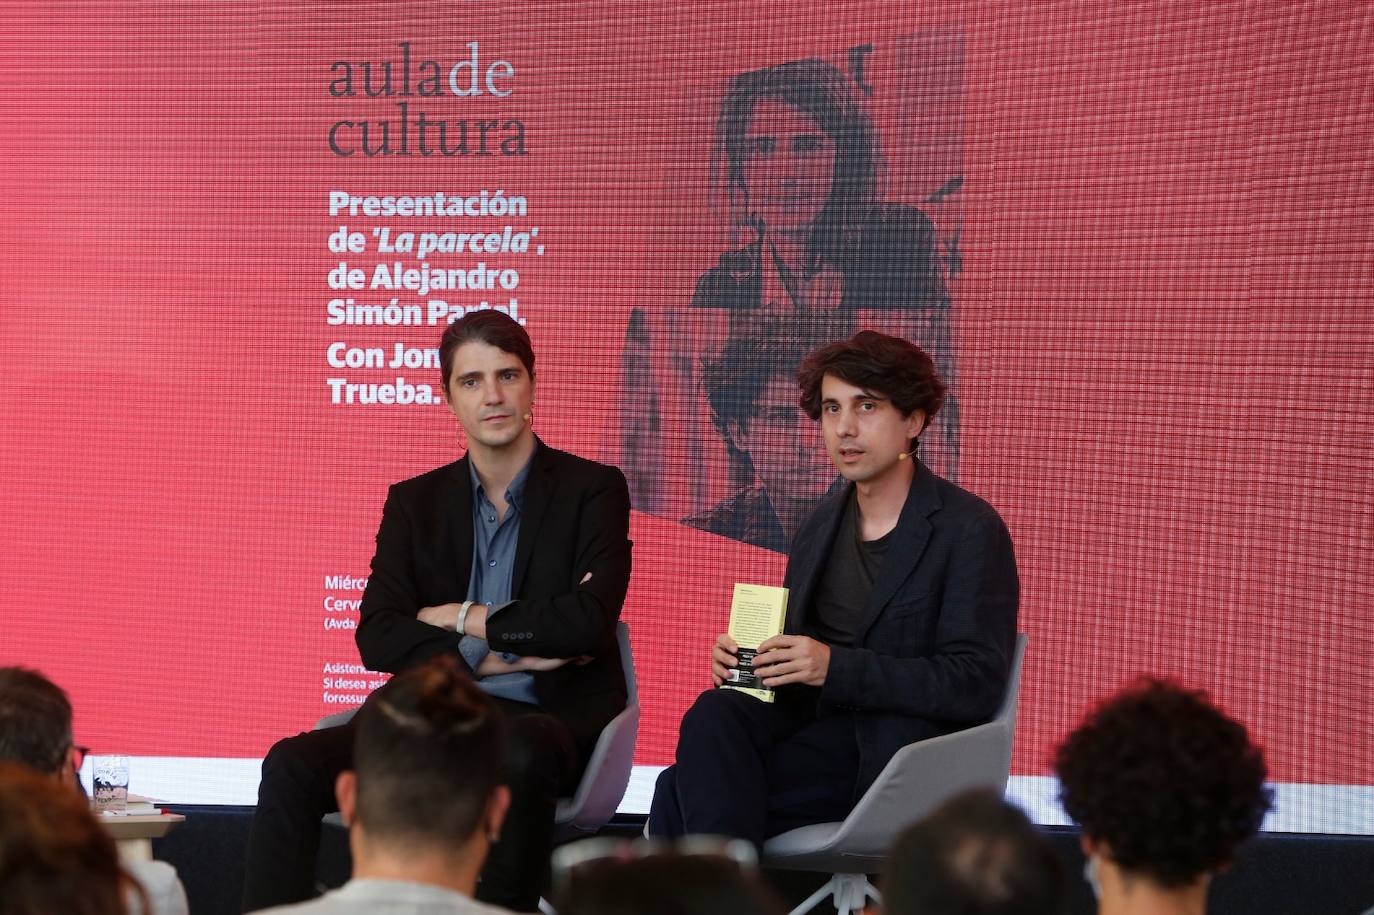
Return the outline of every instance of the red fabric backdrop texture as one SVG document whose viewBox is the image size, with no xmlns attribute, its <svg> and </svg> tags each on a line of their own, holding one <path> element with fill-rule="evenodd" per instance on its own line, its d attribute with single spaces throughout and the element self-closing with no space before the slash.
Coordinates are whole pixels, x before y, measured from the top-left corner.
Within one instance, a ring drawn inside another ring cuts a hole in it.
<svg viewBox="0 0 1374 915">
<path fill-rule="evenodd" d="M 688 306 L 697 277 L 733 245 L 708 182 L 716 104 L 735 73 L 813 56 L 850 68 L 859 54 L 886 166 L 885 200 L 920 208 L 936 225 L 951 296 L 939 319 L 955 374 L 957 480 L 997 505 L 1013 532 L 1024 581 L 1021 627 L 1030 637 L 1014 772 L 1044 774 L 1051 748 L 1091 702 L 1139 672 L 1166 673 L 1207 688 L 1257 732 L 1280 782 L 1374 783 L 1370 481 L 1374 473 L 1371 281 L 1371 14 L 1351 7 L 1286 6 L 1261 17 L 1246 5 L 809 4 L 274 4 L 7 5 L 0 129 L 4 322 L 0 322 L 0 510 L 5 526 L 0 662 L 37 665 L 73 692 L 82 742 L 141 755 L 249 756 L 367 692 L 349 628 L 387 485 L 458 456 L 454 421 L 439 405 L 332 403 L 343 384 L 435 384 L 435 368 L 331 366 L 379 350 L 436 345 L 428 302 L 517 304 L 539 352 L 536 428 L 548 443 L 615 464 L 627 458 L 623 359 L 632 314 L 652 324 Z M 725 622 L 734 581 L 779 582 L 785 556 L 690 528 L 665 494 L 662 508 L 634 514 L 635 574 L 628 606 L 645 710 L 637 761 L 669 762 L 681 712 L 708 680 L 706 647 Z M 371 286 L 378 263 L 421 267 L 416 252 L 381 253 L 374 231 L 503 234 L 508 224 L 530 249 L 431 253 L 430 266 L 516 270 L 515 289 L 416 292 Z M 525 214 L 430 217 L 330 213 L 331 195 L 478 195 L 526 198 Z M 655 486 L 715 499 L 734 479 L 719 440 L 682 452 L 666 432 Z M 367 97 L 360 64 L 391 61 L 399 84 L 403 44 L 443 70 L 440 94 Z M 422 305 L 421 324 L 329 324 L 330 300 L 387 305 Z M 418 117 L 430 122 L 467 123 L 467 154 L 420 156 Z M 389 122 L 394 154 L 404 120 L 410 155 L 364 155 L 358 124 Z M 709 440 L 709 419 L 687 397 L 660 418 Z M 329 273 L 343 261 L 365 270 L 366 289 L 332 290 Z M 330 251 L 339 227 L 364 234 L 364 252 Z M 330 94 L 341 61 L 353 65 L 355 95 Z"/>
</svg>

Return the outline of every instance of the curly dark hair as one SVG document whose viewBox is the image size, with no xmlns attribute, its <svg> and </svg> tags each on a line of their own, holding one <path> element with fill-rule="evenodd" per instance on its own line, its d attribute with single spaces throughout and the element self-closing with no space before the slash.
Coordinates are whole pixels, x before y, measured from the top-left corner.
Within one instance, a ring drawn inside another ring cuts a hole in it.
<svg viewBox="0 0 1374 915">
<path fill-rule="evenodd" d="M 813 420 L 819 420 L 821 413 L 821 387 L 825 375 L 832 375 L 850 384 L 889 399 L 902 415 L 907 416 L 919 409 L 924 413 L 926 427 L 944 403 L 946 387 L 929 355 L 910 341 L 865 329 L 847 340 L 826 345 L 807 356 L 798 370 L 797 379 L 802 391 L 801 406 Z"/>
<path fill-rule="evenodd" d="M 1266 767 L 1261 750 L 1251 742 L 1244 726 L 1213 706 L 1205 693 L 1165 680 L 1142 678 L 1098 707 L 1064 741 L 1056 753 L 1055 770 L 1061 782 L 1061 803 L 1087 836 L 1106 845 L 1112 860 L 1124 870 L 1145 876 L 1164 887 L 1181 887 L 1229 863 L 1237 846 L 1255 834 L 1272 803 L 1272 792 L 1265 787 Z"/>
</svg>

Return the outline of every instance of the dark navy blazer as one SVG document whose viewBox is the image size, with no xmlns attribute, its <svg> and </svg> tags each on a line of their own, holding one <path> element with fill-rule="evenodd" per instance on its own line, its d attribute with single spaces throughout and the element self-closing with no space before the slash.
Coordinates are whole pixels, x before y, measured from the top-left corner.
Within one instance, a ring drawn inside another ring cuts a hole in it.
<svg viewBox="0 0 1374 915">
<path fill-rule="evenodd" d="M 826 682 L 820 690 L 820 711 L 843 710 L 854 712 L 860 753 L 859 793 L 867 789 L 896 751 L 911 742 L 955 731 L 990 719 L 998 709 L 1006 687 L 1016 641 L 1019 582 L 1010 533 L 1000 516 L 986 501 L 935 475 L 917 460 L 912 485 L 859 621 L 855 647 L 832 647 Z M 854 486 L 850 485 L 824 499 L 795 536 L 783 585 L 790 589 L 786 632 L 808 635 L 807 615 Z"/>
</svg>

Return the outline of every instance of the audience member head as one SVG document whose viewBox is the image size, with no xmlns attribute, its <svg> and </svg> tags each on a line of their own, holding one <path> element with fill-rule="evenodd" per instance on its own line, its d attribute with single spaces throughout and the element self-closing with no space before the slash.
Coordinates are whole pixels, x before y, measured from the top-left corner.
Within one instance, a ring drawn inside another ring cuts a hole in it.
<svg viewBox="0 0 1374 915">
<path fill-rule="evenodd" d="M 1089 879 L 1102 897 L 1105 912 L 1116 897 L 1139 891 L 1204 897 L 1209 877 L 1229 864 L 1237 847 L 1257 832 L 1273 796 L 1265 786 L 1266 769 L 1261 751 L 1251 742 L 1244 726 L 1212 705 L 1205 694 L 1170 682 L 1145 678 L 1122 691 L 1091 712 L 1059 747 L 1055 763 L 1063 806 L 1082 831 Z"/>
<path fill-rule="evenodd" d="M 0 667 L 0 760 L 19 763 L 46 775 L 74 778 L 74 748 L 72 732 L 73 711 L 71 703 L 63 690 L 38 672 L 20 667 Z"/>
<path fill-rule="evenodd" d="M 591 839 L 556 851 L 554 865 L 557 888 L 553 908 L 561 915 L 721 915 L 746 912 L 750 915 L 781 915 L 785 910 L 754 870 L 754 850 L 748 846 L 749 859 L 744 863 L 722 850 L 694 850 L 703 838 L 715 844 L 713 837 L 692 837 L 662 846 L 653 840 Z M 568 865 L 568 854 L 579 855 L 579 846 L 596 850 L 597 856 Z"/>
<path fill-rule="evenodd" d="M 498 831 L 510 798 L 503 783 L 504 741 L 501 717 L 492 702 L 450 656 L 440 656 L 395 676 L 372 694 L 357 714 L 353 770 L 340 774 L 337 789 L 341 809 L 367 850 L 394 856 L 435 852 L 449 857 L 470 856 L 475 847 L 484 856 L 487 843 Z"/>
<path fill-rule="evenodd" d="M 53 778 L 24 765 L 0 761 L 0 915 L 124 915 L 126 894 L 132 894 L 146 905 L 141 888 L 129 878 L 120 864 L 114 843 L 89 810 L 85 799 Z"/>
<path fill-rule="evenodd" d="M 1061 864 L 1046 840 L 1021 811 L 990 790 L 972 790 L 952 798 L 899 836 L 888 856 L 883 875 L 883 912 L 887 915 L 1053 915 L 1064 907 L 1064 881 Z"/>
</svg>

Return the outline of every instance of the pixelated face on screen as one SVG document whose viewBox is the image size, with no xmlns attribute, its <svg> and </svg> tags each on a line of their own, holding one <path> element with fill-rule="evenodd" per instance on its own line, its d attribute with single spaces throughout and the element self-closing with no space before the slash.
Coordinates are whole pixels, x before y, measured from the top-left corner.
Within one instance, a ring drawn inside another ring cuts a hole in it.
<svg viewBox="0 0 1374 915">
<path fill-rule="evenodd" d="M 810 505 L 825 492 L 834 477 L 826 458 L 819 427 L 798 407 L 796 383 L 784 374 L 770 379 L 758 395 L 753 416 L 746 420 L 731 422 L 732 432 L 739 447 L 747 453 L 754 468 L 775 507 L 780 501 Z"/>
<path fill-rule="evenodd" d="M 510 445 L 528 430 L 534 395 L 534 382 L 518 356 L 481 341 L 469 341 L 455 351 L 452 372 L 446 393 L 449 407 L 462 426 L 470 441 L 494 448 Z"/>
<path fill-rule="evenodd" d="M 799 232 L 809 229 L 826 206 L 831 193 L 837 146 L 816 121 L 795 107 L 777 99 L 765 98 L 755 103 L 746 133 L 745 187 L 750 209 L 755 218 L 774 230 Z"/>
<path fill-rule="evenodd" d="M 906 417 L 887 398 L 844 381 L 833 375 L 825 375 L 821 385 L 821 424 L 827 450 L 836 468 L 845 479 L 855 482 L 874 482 L 894 470 L 910 447 L 909 442 L 921 432 L 925 416 L 919 409 Z"/>
</svg>

